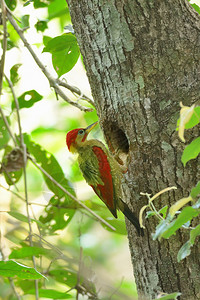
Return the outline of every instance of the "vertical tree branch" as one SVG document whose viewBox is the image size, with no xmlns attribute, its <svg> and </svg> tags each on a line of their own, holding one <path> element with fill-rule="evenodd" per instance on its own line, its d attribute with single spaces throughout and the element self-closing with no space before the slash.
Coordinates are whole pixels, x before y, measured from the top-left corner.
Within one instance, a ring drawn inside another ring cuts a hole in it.
<svg viewBox="0 0 200 300">
<path fill-rule="evenodd" d="M 0 99 L 2 94 L 3 76 L 4 72 L 5 58 L 7 47 L 7 35 L 6 16 L 6 9 L 4 0 L 0 0 L 1 7 L 2 13 L 3 32 L 3 51 L 2 56 L 0 62 Z M 10 129 L 10 127 L 6 118 L 0 105 L 0 113 L 4 122 L 5 125 L 10 135 L 13 140 L 14 144 L 17 145 L 17 142 Z M 15 295 L 18 300 L 21 300 L 21 296 L 17 293 L 14 283 L 13 279 L 9 277 L 8 278 L 8 279 Z M 3 251 L 1 246 L 0 244 L 0 250 L 3 260 L 4 258 L 4 256 Z M 0 241 L 2 237 L 0 231 Z M 1 240 L 0 243 L 1 244 Z"/>
<path fill-rule="evenodd" d="M 16 147 L 17 146 L 18 146 L 17 140 L 16 139 L 13 134 L 11 130 L 8 122 L 5 115 L 4 114 L 3 110 L 2 109 L 0 104 L 0 113 L 6 127 L 10 136 L 12 139 Z M 0 96 L 1 98 L 1 93 Z"/>
<path fill-rule="evenodd" d="M 29 242 L 31 247 L 33 246 L 32 235 L 33 235 L 31 223 L 31 219 L 29 211 L 28 191 L 27 182 L 26 166 L 27 160 L 27 155 L 26 146 L 24 142 L 22 131 L 20 116 L 19 109 L 19 103 L 14 90 L 13 85 L 9 78 L 6 75 L 6 79 L 8 83 L 10 88 L 13 95 L 17 113 L 17 119 L 18 127 L 20 138 L 20 146 L 22 150 L 23 154 L 23 167 L 24 179 L 25 199 L 27 216 L 28 220 L 29 230 Z M 39 299 L 38 284 L 38 280 L 35 280 L 35 287 L 36 295 L 36 299 Z M 32 256 L 32 259 L 35 270 L 36 268 L 36 263 L 35 258 L 36 257 Z"/>
<path fill-rule="evenodd" d="M 6 9 L 4 0 L 0 0 L 1 7 L 2 11 L 2 16 L 3 32 L 3 51 L 0 63 L 0 96 L 2 91 L 3 77 L 4 72 L 5 56 L 7 48 L 7 34 L 6 17 Z"/>
</svg>

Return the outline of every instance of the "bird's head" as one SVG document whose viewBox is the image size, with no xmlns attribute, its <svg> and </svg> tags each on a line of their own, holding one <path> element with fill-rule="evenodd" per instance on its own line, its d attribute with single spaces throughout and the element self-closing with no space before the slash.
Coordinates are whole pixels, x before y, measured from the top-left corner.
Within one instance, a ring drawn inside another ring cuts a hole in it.
<svg viewBox="0 0 200 300">
<path fill-rule="evenodd" d="M 90 125 L 86 128 L 82 128 L 74 129 L 68 132 L 66 136 L 66 143 L 68 147 L 69 151 L 73 153 L 77 151 L 77 148 L 83 145 L 87 138 L 87 136 L 92 129 L 96 126 L 98 122 L 96 122 Z"/>
</svg>

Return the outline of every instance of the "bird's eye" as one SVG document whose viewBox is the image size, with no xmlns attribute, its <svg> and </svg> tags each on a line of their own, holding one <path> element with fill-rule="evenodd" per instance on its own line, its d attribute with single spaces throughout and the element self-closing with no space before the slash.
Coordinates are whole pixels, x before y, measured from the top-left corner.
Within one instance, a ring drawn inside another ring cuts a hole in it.
<svg viewBox="0 0 200 300">
<path fill-rule="evenodd" d="M 79 136 L 80 135 L 84 134 L 84 129 L 83 131 L 82 129 L 78 131 Z"/>
</svg>

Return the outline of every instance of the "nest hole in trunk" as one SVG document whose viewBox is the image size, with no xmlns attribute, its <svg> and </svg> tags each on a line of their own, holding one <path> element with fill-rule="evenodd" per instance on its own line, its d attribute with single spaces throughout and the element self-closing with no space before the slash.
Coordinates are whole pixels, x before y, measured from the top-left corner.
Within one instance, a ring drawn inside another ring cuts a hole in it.
<svg viewBox="0 0 200 300">
<path fill-rule="evenodd" d="M 115 157 L 118 162 L 122 165 L 125 164 L 129 151 L 129 141 L 127 137 L 125 132 L 120 128 L 118 127 L 117 123 L 107 121 L 103 123 L 104 132 L 106 132 L 105 138 L 110 151 Z"/>
</svg>

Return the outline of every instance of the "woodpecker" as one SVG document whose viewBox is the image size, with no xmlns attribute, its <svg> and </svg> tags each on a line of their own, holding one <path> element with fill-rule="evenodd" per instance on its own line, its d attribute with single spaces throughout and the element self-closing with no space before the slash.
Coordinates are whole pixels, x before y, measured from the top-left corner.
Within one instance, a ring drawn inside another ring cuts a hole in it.
<svg viewBox="0 0 200 300">
<path fill-rule="evenodd" d="M 100 199 L 104 202 L 107 207 L 111 212 L 116 219 L 117 217 L 117 209 L 121 210 L 122 212 L 136 228 L 138 235 L 143 235 L 143 230 L 140 226 L 138 219 L 135 215 L 129 208 L 127 204 L 121 199 L 121 189 L 122 171 L 120 166 L 113 156 L 108 150 L 103 143 L 96 139 L 87 140 L 87 137 L 90 131 L 96 126 L 98 122 L 96 122 L 85 128 L 80 128 L 74 129 L 68 132 L 66 136 L 66 143 L 68 148 L 70 152 L 74 153 L 78 153 L 78 161 L 80 169 L 87 183 L 92 187 L 94 191 Z"/>
</svg>

